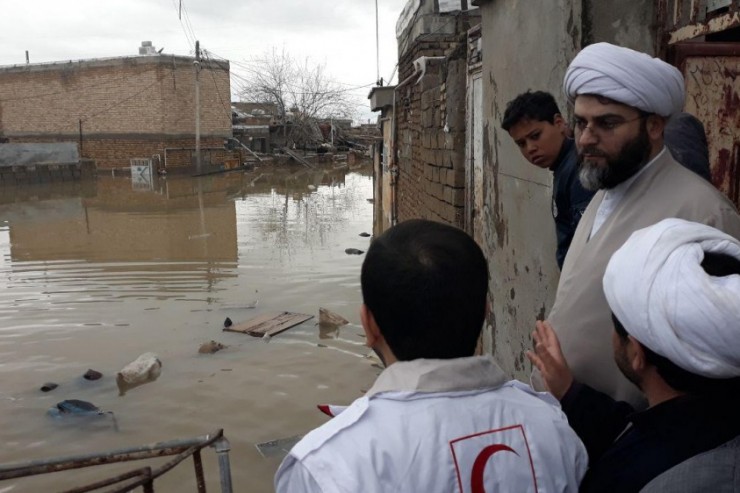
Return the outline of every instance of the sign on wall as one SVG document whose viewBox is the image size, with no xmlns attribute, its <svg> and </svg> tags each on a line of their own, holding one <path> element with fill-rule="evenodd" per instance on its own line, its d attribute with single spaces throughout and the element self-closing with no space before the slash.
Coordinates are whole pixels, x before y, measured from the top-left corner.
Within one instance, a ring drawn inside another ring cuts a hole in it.
<svg viewBox="0 0 740 493">
<path fill-rule="evenodd" d="M 147 190 L 145 191 L 153 190 L 153 184 L 152 159 L 130 159 L 131 172 L 132 188 L 134 190 Z"/>
</svg>

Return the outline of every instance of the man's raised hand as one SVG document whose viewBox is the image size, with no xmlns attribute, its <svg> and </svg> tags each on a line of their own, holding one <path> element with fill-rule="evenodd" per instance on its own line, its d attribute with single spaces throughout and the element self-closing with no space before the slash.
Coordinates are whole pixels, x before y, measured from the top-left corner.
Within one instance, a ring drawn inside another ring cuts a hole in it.
<svg viewBox="0 0 740 493">
<path fill-rule="evenodd" d="M 573 377 L 561 349 L 557 336 L 549 322 L 537 320 L 535 330 L 532 334 L 534 341 L 534 351 L 527 351 L 526 355 L 535 367 L 540 371 L 548 391 L 560 401 L 573 383 Z"/>
</svg>

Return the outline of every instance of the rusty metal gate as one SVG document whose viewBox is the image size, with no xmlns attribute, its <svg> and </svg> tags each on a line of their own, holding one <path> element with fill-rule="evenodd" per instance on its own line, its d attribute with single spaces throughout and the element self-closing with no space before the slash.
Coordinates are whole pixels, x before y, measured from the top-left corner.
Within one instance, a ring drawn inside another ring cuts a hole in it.
<svg viewBox="0 0 740 493">
<path fill-rule="evenodd" d="M 708 139 L 712 178 L 713 183 L 740 208 L 740 78 L 740 43 L 725 44 L 703 43 L 688 43 L 676 47 L 676 62 L 684 74 L 686 83 L 687 95 L 685 110 L 697 116 L 704 124 Z"/>
<path fill-rule="evenodd" d="M 681 70 L 686 82 L 687 96 L 685 110 L 701 120 L 706 129 L 713 183 L 740 208 L 740 80 L 737 76 L 740 72 L 740 0 L 657 0 L 657 11 L 659 29 L 658 52 Z"/>
</svg>

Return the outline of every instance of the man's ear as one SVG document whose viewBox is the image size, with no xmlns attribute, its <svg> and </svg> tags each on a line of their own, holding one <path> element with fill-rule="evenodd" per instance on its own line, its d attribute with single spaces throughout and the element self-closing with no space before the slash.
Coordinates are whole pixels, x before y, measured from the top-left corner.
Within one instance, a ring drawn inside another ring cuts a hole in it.
<svg viewBox="0 0 740 493">
<path fill-rule="evenodd" d="M 655 114 L 652 114 L 647 117 L 646 126 L 649 137 L 651 140 L 655 140 L 662 139 L 663 137 L 666 124 L 666 120 L 665 118 Z"/>
<path fill-rule="evenodd" d="M 648 364 L 646 357 L 644 346 L 632 336 L 628 336 L 627 348 L 627 356 L 629 359 L 632 369 L 636 372 L 643 373 Z"/>
<path fill-rule="evenodd" d="M 366 338 L 366 345 L 372 348 L 376 346 L 378 342 L 382 339 L 382 335 L 378 326 L 372 313 L 366 305 L 362 304 L 360 308 L 360 317 Z"/>
</svg>

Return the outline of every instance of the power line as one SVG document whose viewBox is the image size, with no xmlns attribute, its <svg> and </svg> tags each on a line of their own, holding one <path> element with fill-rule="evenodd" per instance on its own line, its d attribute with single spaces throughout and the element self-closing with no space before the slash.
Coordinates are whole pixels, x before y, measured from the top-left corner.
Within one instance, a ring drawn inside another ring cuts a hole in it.
<svg viewBox="0 0 740 493">
<path fill-rule="evenodd" d="M 303 88 L 297 88 L 293 85 L 288 83 L 285 84 L 287 88 L 297 95 L 319 95 L 340 94 L 371 87 L 375 85 L 374 83 L 370 83 L 361 85 L 352 85 L 345 83 L 334 81 L 330 83 L 348 86 L 347 88 L 328 91 L 321 91 L 303 92 Z M 227 61 L 233 66 L 236 66 L 254 74 L 261 74 L 261 72 L 248 63 L 229 60 L 213 52 L 209 51 L 209 55 L 213 55 L 222 60 Z M 232 76 L 239 78 L 246 83 L 252 82 L 250 80 L 231 71 Z"/>
<path fill-rule="evenodd" d="M 182 12 L 184 8 L 184 0 L 179 0 L 179 6 L 178 4 L 178 0 L 172 0 L 176 12 L 178 12 L 178 19 L 186 39 L 188 46 L 191 50 L 195 43 L 196 38 L 191 28 L 189 31 L 182 18 Z"/>
<path fill-rule="evenodd" d="M 194 31 L 190 18 L 188 11 L 185 5 L 185 0 L 180 0 L 182 5 L 182 8 L 184 15 L 186 25 L 193 39 L 196 40 L 198 39 Z"/>
<path fill-rule="evenodd" d="M 211 59 L 210 59 L 208 51 L 204 49 L 202 50 L 207 62 L 214 85 L 214 87 L 221 103 L 228 115 L 229 120 L 231 120 L 231 107 L 230 100 L 228 107 L 224 102 L 223 98 L 221 96 L 216 79 L 215 78 L 213 67 L 211 63 Z"/>
</svg>

